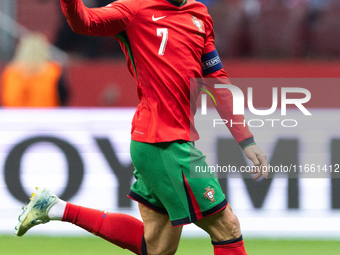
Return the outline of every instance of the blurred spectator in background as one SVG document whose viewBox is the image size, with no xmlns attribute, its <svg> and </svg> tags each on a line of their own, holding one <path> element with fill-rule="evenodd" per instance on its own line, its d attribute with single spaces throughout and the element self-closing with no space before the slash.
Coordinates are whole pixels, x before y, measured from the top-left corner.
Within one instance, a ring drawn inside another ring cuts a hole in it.
<svg viewBox="0 0 340 255">
<path fill-rule="evenodd" d="M 57 63 L 49 60 L 49 44 L 46 38 L 41 34 L 30 34 L 21 39 L 12 62 L 5 67 L 1 77 L 0 91 L 1 105 L 7 107 L 54 107 L 66 105 L 68 97 L 68 93 L 62 74 L 61 66 Z"/>
<path fill-rule="evenodd" d="M 340 54 L 340 0 L 309 0 L 309 10 L 307 18 L 306 27 L 307 33 L 306 44 L 308 45 L 310 53 L 314 56 L 329 57 L 339 56 Z"/>
<path fill-rule="evenodd" d="M 252 57 L 269 58 L 333 57 L 340 57 L 340 0 L 197 0 L 207 6 L 213 19 L 216 39 L 215 43 L 221 57 L 226 58 Z M 101 58 L 111 58 L 124 57 L 118 42 L 110 37 L 87 37 L 73 33 L 60 11 L 60 2 L 56 0 L 35 0 L 35 2 L 54 2 L 56 9 L 55 13 L 59 12 L 61 23 L 56 35 L 55 45 L 61 49 L 70 53 L 75 57 L 82 57 L 94 59 Z M 83 0 L 84 4 L 91 8 L 104 6 L 116 0 Z"/>
<path fill-rule="evenodd" d="M 214 20 L 214 25 L 216 37 L 216 46 L 221 57 L 241 57 L 246 56 L 255 57 L 280 58 L 321 57 L 338 57 L 340 53 L 340 0 L 223 0 L 217 1 L 212 2 L 209 11 Z"/>
<path fill-rule="evenodd" d="M 225 57 L 233 57 L 244 56 L 249 54 L 249 43 L 247 22 L 245 12 L 244 4 L 244 0 L 223 0 L 216 3 L 209 8 L 209 12 L 212 17 L 214 21 L 215 40 L 216 46 L 219 52 L 220 56 Z"/>
<path fill-rule="evenodd" d="M 217 3 L 219 1 L 217 0 L 195 0 L 202 3 L 209 8 L 211 6 Z"/>
<path fill-rule="evenodd" d="M 91 37 L 78 34 L 74 33 L 71 29 L 63 15 L 61 13 L 61 24 L 59 30 L 57 34 L 57 38 L 54 44 L 59 48 L 65 51 L 75 53 L 82 57 L 91 58 L 91 59 L 107 57 L 124 57 L 120 49 L 119 43 L 111 37 Z M 106 6 L 106 5 L 115 1 L 116 0 L 83 0 L 85 5 L 90 8 Z M 59 1 L 56 2 L 60 5 Z M 60 9 L 59 5 L 58 7 L 59 11 Z"/>
</svg>

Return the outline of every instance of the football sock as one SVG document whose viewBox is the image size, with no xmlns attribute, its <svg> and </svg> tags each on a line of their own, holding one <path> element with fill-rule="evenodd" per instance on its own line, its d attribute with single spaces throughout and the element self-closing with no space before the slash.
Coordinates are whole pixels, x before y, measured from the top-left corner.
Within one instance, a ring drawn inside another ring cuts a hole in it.
<svg viewBox="0 0 340 255">
<path fill-rule="evenodd" d="M 214 255 L 247 255 L 247 254 L 245 250 L 244 243 L 242 236 L 242 234 L 239 238 L 225 241 L 220 242 L 216 242 L 212 241 L 212 243 L 214 246 Z"/>
<path fill-rule="evenodd" d="M 127 249 L 136 254 L 141 254 L 146 247 L 141 243 L 145 243 L 143 238 L 144 230 L 144 226 L 142 222 L 135 218 L 126 214 L 114 213 L 87 208 L 67 203 L 65 211 L 62 220 L 76 225 L 124 249 Z"/>
<path fill-rule="evenodd" d="M 51 220 L 62 220 L 62 219 L 66 206 L 67 203 L 65 201 L 61 200 L 59 200 L 56 204 L 52 206 L 48 212 L 48 216 L 50 219 Z"/>
</svg>

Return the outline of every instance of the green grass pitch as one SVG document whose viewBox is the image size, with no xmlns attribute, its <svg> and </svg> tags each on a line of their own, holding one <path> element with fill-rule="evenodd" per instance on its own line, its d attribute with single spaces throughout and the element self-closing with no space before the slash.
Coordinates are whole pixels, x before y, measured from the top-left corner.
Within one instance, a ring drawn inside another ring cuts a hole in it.
<svg viewBox="0 0 340 255">
<path fill-rule="evenodd" d="M 133 254 L 95 237 L 51 237 L 25 236 L 20 238 L 13 236 L 0 236 L 0 254 L 3 255 L 122 255 Z M 312 240 L 277 240 L 255 239 L 246 239 L 245 242 L 247 251 L 249 255 L 318 255 L 322 254 L 329 255 L 336 255 L 340 254 L 340 241 Z M 177 254 L 180 255 L 213 255 L 213 250 L 208 239 L 196 239 L 182 238 Z"/>
</svg>

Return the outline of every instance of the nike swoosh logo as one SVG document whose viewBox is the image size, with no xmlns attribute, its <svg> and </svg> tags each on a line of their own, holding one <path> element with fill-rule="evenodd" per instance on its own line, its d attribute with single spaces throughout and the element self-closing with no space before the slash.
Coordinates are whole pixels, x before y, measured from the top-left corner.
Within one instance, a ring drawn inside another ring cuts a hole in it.
<svg viewBox="0 0 340 255">
<path fill-rule="evenodd" d="M 157 21 L 166 17 L 167 16 L 163 16 L 161 17 L 155 18 L 153 14 L 152 19 L 153 21 Z"/>
</svg>

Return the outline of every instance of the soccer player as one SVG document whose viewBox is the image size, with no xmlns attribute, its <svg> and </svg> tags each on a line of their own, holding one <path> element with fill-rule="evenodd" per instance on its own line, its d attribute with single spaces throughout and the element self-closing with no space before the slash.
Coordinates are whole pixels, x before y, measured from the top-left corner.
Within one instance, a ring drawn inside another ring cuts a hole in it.
<svg viewBox="0 0 340 255">
<path fill-rule="evenodd" d="M 139 208 L 143 222 L 128 215 L 104 212 L 71 204 L 61 200 L 51 192 L 45 189 L 39 188 L 29 204 L 25 207 L 16 227 L 18 237 L 22 236 L 33 226 L 53 220 L 60 220 L 72 223 L 84 229 L 136 254 L 175 254 L 184 224 L 194 223 L 210 235 L 214 249 L 214 255 L 242 255 L 246 254 L 238 220 L 227 201 L 216 178 L 190 178 L 190 165 L 206 166 L 205 158 L 192 142 L 199 138 L 192 119 L 197 109 L 190 105 L 190 96 L 198 97 L 198 93 L 190 87 L 190 78 L 227 78 L 214 45 L 213 22 L 204 5 L 194 0 L 120 0 L 101 8 L 87 9 L 81 0 L 61 0 L 62 10 L 71 27 L 76 33 L 95 36 L 113 36 L 120 42 L 127 59 L 129 71 L 136 78 L 138 95 L 140 102 L 132 122 L 131 156 L 135 169 L 136 182 L 132 185 L 129 197 L 139 202 Z M 267 173 L 263 168 L 267 166 L 266 157 L 257 146 L 247 126 L 241 125 L 228 126 L 233 136 L 244 150 L 245 154 L 255 164 L 255 180 L 263 174 L 267 177 Z M 231 119 L 235 122 L 243 122 L 245 117 L 232 114 L 232 95 L 226 90 L 218 90 L 222 104 L 216 107 L 223 119 Z"/>
</svg>

